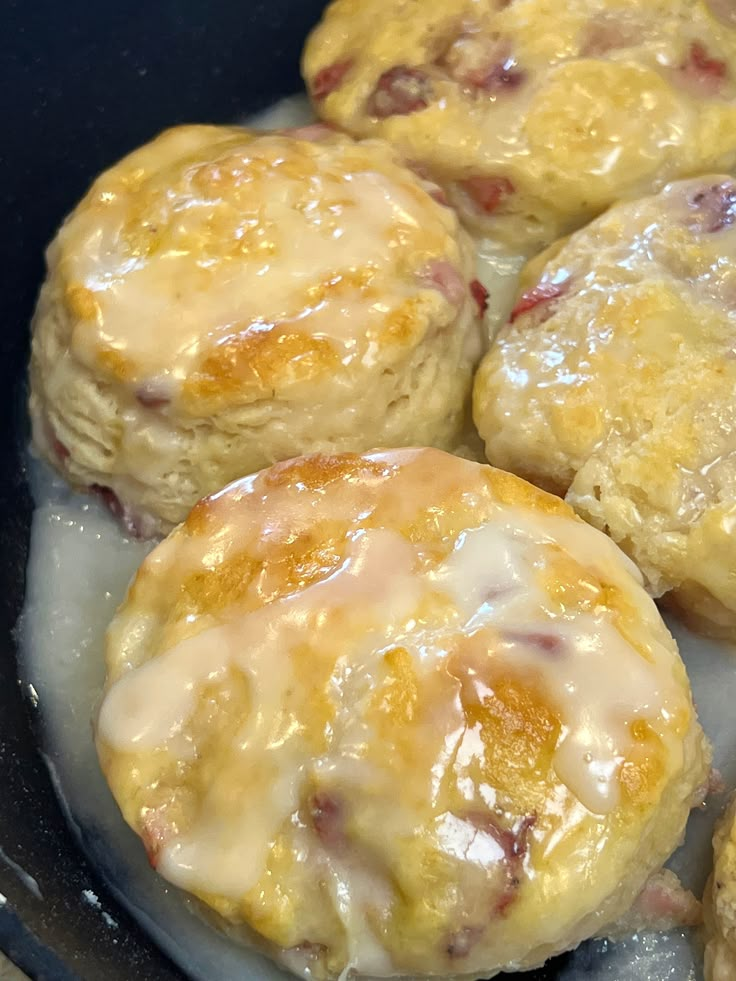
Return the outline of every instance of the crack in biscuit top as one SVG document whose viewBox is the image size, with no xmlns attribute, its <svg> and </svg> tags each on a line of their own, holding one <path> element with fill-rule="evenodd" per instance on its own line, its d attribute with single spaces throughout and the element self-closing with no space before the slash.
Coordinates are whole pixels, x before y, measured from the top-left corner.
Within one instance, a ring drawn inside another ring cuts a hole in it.
<svg viewBox="0 0 736 981">
<path fill-rule="evenodd" d="M 259 398 L 361 359 L 371 364 L 379 349 L 406 349 L 421 340 L 430 325 L 443 326 L 457 314 L 457 303 L 422 275 L 431 261 L 445 261 L 467 279 L 454 215 L 428 197 L 419 179 L 399 164 L 388 146 L 375 142 L 359 144 L 325 130 L 314 142 L 278 133 L 255 135 L 237 128 L 192 126 L 169 130 L 104 173 L 63 227 L 49 254 L 62 271 L 66 303 L 74 321 L 72 349 L 77 357 L 125 383 L 155 383 L 160 390 L 206 400 L 221 397 Z"/>
<path fill-rule="evenodd" d="M 682 737 L 693 719 L 687 683 L 674 647 L 635 569 L 609 540 L 574 517 L 566 506 L 514 477 L 434 451 L 410 450 L 362 457 L 315 457 L 288 463 L 231 486 L 197 507 L 188 522 L 152 553 L 143 566 L 127 602 L 111 629 L 108 651 L 110 679 L 98 722 L 98 740 L 116 753 L 198 759 L 205 739 L 194 720 L 206 686 L 231 686 L 234 674 L 245 679 L 250 696 L 196 815 L 166 840 L 157 866 L 173 883 L 237 899 L 256 885 L 279 829 L 300 824 L 301 803 L 314 785 L 338 788 L 340 798 L 320 796 L 318 847 L 342 855 L 344 809 L 338 801 L 356 794 L 375 803 L 388 840 L 406 840 L 423 832 L 441 854 L 456 855 L 446 829 L 486 827 L 489 800 L 523 828 L 570 830 L 586 815 L 612 821 L 620 809 L 652 806 L 666 774 L 681 764 Z M 504 744 L 492 706 L 511 686 L 529 706 L 511 747 Z M 504 848 L 514 854 L 509 831 L 490 830 L 487 845 L 462 860 L 496 867 Z M 233 798 L 233 786 L 259 805 L 243 808 Z"/>
</svg>

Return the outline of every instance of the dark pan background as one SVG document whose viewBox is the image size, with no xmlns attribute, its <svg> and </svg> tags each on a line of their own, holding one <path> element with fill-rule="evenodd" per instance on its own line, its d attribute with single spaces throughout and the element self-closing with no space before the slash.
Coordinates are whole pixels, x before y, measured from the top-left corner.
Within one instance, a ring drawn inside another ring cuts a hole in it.
<svg viewBox="0 0 736 981">
<path fill-rule="evenodd" d="M 26 435 L 22 391 L 28 347 L 28 324 L 43 271 L 43 249 L 56 227 L 98 172 L 167 125 L 183 122 L 231 122 L 299 88 L 298 60 L 303 40 L 324 4 L 318 0 L 239 0 L 163 0 L 85 3 L 78 0 L 0 0 L 0 495 L 0 891 L 7 901 L 0 906 L 0 947 L 32 977 L 52 981 L 80 978 L 90 981 L 172 981 L 183 977 L 118 905 L 87 862 L 62 817 L 36 741 L 38 721 L 33 705 L 17 683 L 13 632 L 22 604 L 31 507 L 20 452 Z M 92 889 L 121 926 L 115 931 L 105 926 L 99 912 L 81 899 L 83 889 Z M 42 899 L 32 893 L 4 859 L 8 858 L 36 878 Z M 524 978 L 553 978 L 558 972 L 552 968 Z"/>
</svg>

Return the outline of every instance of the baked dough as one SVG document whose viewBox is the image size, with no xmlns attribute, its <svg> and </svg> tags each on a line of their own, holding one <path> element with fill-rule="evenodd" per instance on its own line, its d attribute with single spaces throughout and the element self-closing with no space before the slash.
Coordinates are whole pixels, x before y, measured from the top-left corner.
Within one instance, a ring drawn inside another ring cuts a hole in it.
<svg viewBox="0 0 736 981">
<path fill-rule="evenodd" d="M 676 606 L 696 628 L 731 638 L 736 636 L 736 381 L 736 224 L 736 185 L 730 177 L 714 175 L 672 185 L 658 195 L 618 206 L 528 265 L 514 312 L 478 371 L 474 394 L 474 415 L 490 461 L 563 496 L 588 521 L 609 533 L 643 570 L 651 591 Z"/>
<path fill-rule="evenodd" d="M 717 0 L 456 0 L 334 0 L 306 45 L 302 70 L 316 110 L 326 119 L 357 135 L 386 137 L 441 182 L 469 225 L 520 250 L 533 250 L 578 227 L 621 197 L 648 193 L 669 181 L 715 170 L 730 170 L 736 163 L 736 26 L 731 5 Z"/>
<path fill-rule="evenodd" d="M 633 566 L 610 540 L 578 519 L 563 502 L 508 474 L 434 450 L 403 450 L 367 455 L 315 455 L 276 465 L 199 503 L 184 523 L 146 558 L 107 634 L 107 687 L 96 727 L 101 765 L 126 820 L 140 834 L 159 873 L 216 909 L 231 931 L 253 930 L 272 955 L 305 977 L 388 976 L 490 977 L 501 970 L 530 968 L 616 922 L 680 841 L 688 814 L 709 772 L 709 755 L 677 649 Z"/>
<path fill-rule="evenodd" d="M 198 499 L 232 479 L 309 450 L 359 450 L 408 444 L 451 445 L 465 422 L 474 365 L 480 354 L 480 316 L 485 292 L 475 280 L 473 251 L 452 210 L 431 198 L 437 188 L 406 169 L 391 148 L 379 141 L 358 143 L 319 124 L 287 133 L 256 134 L 236 127 L 186 126 L 169 130 L 101 175 L 62 227 L 48 251 L 48 271 L 33 325 L 31 412 L 35 444 L 76 488 L 96 489 L 132 530 L 144 535 L 171 529 Z"/>
<path fill-rule="evenodd" d="M 736 976 L 736 797 L 734 797 L 717 825 L 713 839 L 714 859 L 714 868 L 705 889 L 704 903 L 706 940 L 704 972 L 706 981 L 732 981 Z"/>
</svg>

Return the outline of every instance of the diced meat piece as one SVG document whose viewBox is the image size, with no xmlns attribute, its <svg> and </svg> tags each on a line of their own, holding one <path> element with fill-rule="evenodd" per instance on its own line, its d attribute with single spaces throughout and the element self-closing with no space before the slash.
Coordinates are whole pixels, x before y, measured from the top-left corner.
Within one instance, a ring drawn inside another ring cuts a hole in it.
<svg viewBox="0 0 736 981">
<path fill-rule="evenodd" d="M 66 446 L 53 434 L 51 441 L 52 448 L 56 456 L 60 462 L 66 461 L 70 456 L 70 452 Z"/>
<path fill-rule="evenodd" d="M 158 863 L 158 858 L 161 850 L 165 844 L 169 829 L 165 816 L 165 807 L 153 808 L 143 808 L 141 817 L 142 821 L 140 835 L 145 848 L 149 864 L 155 869 Z"/>
<path fill-rule="evenodd" d="M 46 441 L 57 459 L 58 462 L 63 464 L 70 456 L 70 451 L 66 446 L 58 437 L 50 421 L 46 418 L 43 424 L 43 428 Z"/>
<path fill-rule="evenodd" d="M 420 69 L 406 66 L 395 66 L 382 74 L 368 103 L 368 113 L 378 118 L 386 118 L 397 115 L 408 115 L 426 108 L 432 95 L 431 83 L 427 74 Z"/>
<path fill-rule="evenodd" d="M 510 314 L 510 322 L 514 322 L 519 317 L 533 310 L 537 307 L 563 295 L 567 289 L 567 281 L 559 283 L 541 283 L 532 289 L 524 293 L 517 302 Z"/>
<path fill-rule="evenodd" d="M 452 934 L 448 942 L 446 948 L 446 952 L 449 957 L 453 959 L 461 959 L 467 957 L 471 950 L 482 936 L 484 932 L 484 928 L 479 926 L 466 926 Z"/>
<path fill-rule="evenodd" d="M 489 296 L 489 292 L 479 280 L 475 279 L 470 284 L 470 289 L 473 297 L 478 307 L 479 315 L 482 316 L 486 311 L 488 307 Z"/>
<path fill-rule="evenodd" d="M 694 793 L 692 807 L 695 808 L 702 806 L 710 795 L 723 793 L 727 787 L 719 770 L 712 768 L 709 774 L 707 781 L 700 785 Z"/>
<path fill-rule="evenodd" d="M 136 397 L 139 402 L 146 407 L 151 408 L 159 408 L 169 404 L 171 400 L 168 388 L 165 383 L 156 380 L 152 380 L 139 386 L 136 392 Z"/>
<path fill-rule="evenodd" d="M 528 815 L 518 821 L 510 828 L 502 828 L 490 813 L 473 813 L 466 818 L 482 832 L 491 836 L 501 848 L 504 858 L 504 882 L 493 908 L 493 915 L 503 916 L 516 898 L 521 882 L 524 861 L 529 850 L 529 834 L 536 822 L 536 815 Z"/>
<path fill-rule="evenodd" d="M 695 233 L 713 233 L 719 231 L 725 227 L 733 225 L 736 220 L 736 184 L 732 181 L 724 181 L 723 183 L 705 187 L 693 195 L 689 200 L 691 211 L 687 224 Z"/>
<path fill-rule="evenodd" d="M 326 123 L 319 122 L 299 127 L 290 128 L 283 131 L 285 134 L 297 139 L 313 142 L 317 142 L 328 137 L 336 132 L 335 128 Z"/>
<path fill-rule="evenodd" d="M 461 185 L 478 207 L 482 211 L 488 214 L 493 213 L 505 199 L 514 193 L 515 189 L 511 181 L 504 177 L 479 177 L 467 178 Z"/>
<path fill-rule="evenodd" d="M 118 496 L 110 487 L 98 484 L 91 484 L 88 490 L 98 497 L 116 519 L 120 521 L 126 531 L 133 537 L 139 539 L 145 539 L 153 537 L 157 531 L 155 520 L 150 516 L 133 512 L 129 507 L 123 504 Z"/>
<path fill-rule="evenodd" d="M 517 65 L 510 43 L 504 39 L 495 38 L 469 31 L 459 35 L 439 62 L 459 84 L 474 91 L 495 95 L 507 90 L 518 88 L 526 79 L 526 72 Z"/>
<path fill-rule="evenodd" d="M 345 844 L 345 812 L 343 802 L 335 796 L 326 791 L 319 791 L 312 795 L 309 801 L 309 812 L 313 826 L 317 835 L 326 848 L 333 850 L 341 849 Z"/>
<path fill-rule="evenodd" d="M 696 41 L 691 44 L 689 54 L 689 62 L 697 72 L 703 75 L 710 76 L 720 79 L 725 78 L 727 74 L 727 66 L 725 61 L 710 57 L 704 45 L 700 42 Z"/>
<path fill-rule="evenodd" d="M 508 58 L 489 67 L 482 76 L 476 76 L 474 83 L 475 87 L 491 94 L 495 94 L 507 90 L 512 90 L 521 86 L 526 79 L 526 72 L 518 67 L 512 58 Z"/>
<path fill-rule="evenodd" d="M 344 77 L 352 65 L 352 59 L 346 59 L 334 63 L 318 71 L 313 80 L 311 88 L 314 99 L 320 102 L 340 86 Z"/>
<path fill-rule="evenodd" d="M 543 653 L 554 657 L 559 656 L 564 652 L 565 646 L 563 640 L 558 634 L 532 631 L 528 632 L 506 631 L 503 635 L 506 640 L 512 643 L 523 644 L 535 648 Z"/>
<path fill-rule="evenodd" d="M 98 484 L 91 484 L 90 491 L 100 498 L 103 503 L 114 517 L 121 520 L 124 512 L 123 506 L 115 492 L 109 487 Z"/>
<path fill-rule="evenodd" d="M 466 295 L 466 285 L 460 273 L 454 265 L 447 260 L 432 260 L 421 276 L 422 281 L 439 291 L 452 306 L 459 307 L 462 303 Z"/>
<path fill-rule="evenodd" d="M 694 41 L 690 46 L 687 59 L 681 67 L 681 74 L 689 86 L 696 89 L 702 93 L 714 95 L 719 92 L 728 73 L 728 68 L 726 62 L 711 56 L 702 42 Z"/>
<path fill-rule="evenodd" d="M 664 869 L 652 875 L 628 913 L 610 929 L 606 931 L 608 936 L 617 937 L 643 930 L 664 931 L 699 925 L 702 921 L 702 908 L 700 903 L 690 891 L 684 889 L 676 875 L 669 870 Z"/>
</svg>

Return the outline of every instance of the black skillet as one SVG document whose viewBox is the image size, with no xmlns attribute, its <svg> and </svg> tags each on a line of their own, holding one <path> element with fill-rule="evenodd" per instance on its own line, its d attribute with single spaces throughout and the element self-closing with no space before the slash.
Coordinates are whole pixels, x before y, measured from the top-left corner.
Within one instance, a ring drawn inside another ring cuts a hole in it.
<svg viewBox="0 0 736 981">
<path fill-rule="evenodd" d="M 31 506 L 20 453 L 26 434 L 22 392 L 28 348 L 28 323 L 43 270 L 43 249 L 57 226 L 98 172 L 166 126 L 183 122 L 231 122 L 299 89 L 298 59 L 303 40 L 324 4 L 318 0 L 209 0 L 162 0 L 88 3 L 78 0 L 3 0 L 0 4 L 0 272 L 2 324 L 0 336 L 0 737 L 0 946 L 30 977 L 52 981 L 172 981 L 186 977 L 118 904 L 88 862 L 63 818 L 39 750 L 40 714 L 17 681 L 13 630 L 22 605 Z M 91 888 L 119 925 L 110 931 L 95 908 L 81 900 L 83 890 Z M 558 976 L 561 961 L 523 977 L 540 981 Z"/>
</svg>

